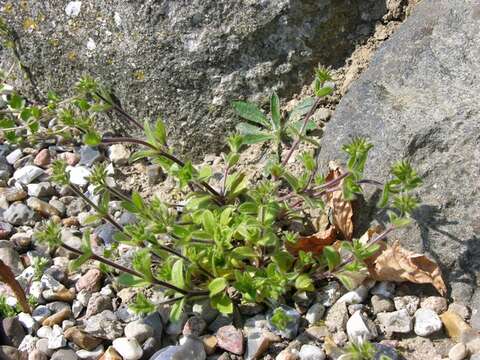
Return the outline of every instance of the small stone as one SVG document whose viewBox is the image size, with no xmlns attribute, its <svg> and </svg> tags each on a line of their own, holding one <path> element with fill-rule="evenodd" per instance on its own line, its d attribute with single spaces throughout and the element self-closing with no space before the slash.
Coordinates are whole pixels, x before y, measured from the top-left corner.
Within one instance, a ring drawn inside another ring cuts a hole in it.
<svg viewBox="0 0 480 360">
<path fill-rule="evenodd" d="M 87 167 L 78 165 L 78 166 L 73 167 L 69 166 L 68 165 L 66 171 L 69 172 L 70 176 L 70 180 L 72 184 L 82 187 L 88 185 L 89 181 L 88 182 L 88 178 L 91 174 L 91 170 Z"/>
<path fill-rule="evenodd" d="M 384 312 L 391 312 L 395 310 L 395 307 L 393 302 L 389 298 L 385 298 L 381 296 L 377 295 L 373 295 L 371 298 L 373 313 L 376 314 Z"/>
<path fill-rule="evenodd" d="M 193 335 L 198 337 L 198 336 L 202 335 L 205 330 L 207 326 L 207 325 L 204 319 L 197 315 L 189 318 L 188 319 L 185 324 L 183 328 L 183 335 Z"/>
<path fill-rule="evenodd" d="M 50 153 L 48 149 L 42 149 L 36 156 L 33 161 L 34 165 L 41 167 L 45 167 L 49 165 L 51 161 L 51 158 Z"/>
<path fill-rule="evenodd" d="M 333 332 L 340 331 L 344 331 L 346 327 L 346 324 L 348 320 L 348 310 L 345 302 L 337 302 L 328 310 L 327 315 L 325 320 L 325 324 L 329 330 L 329 331 Z"/>
<path fill-rule="evenodd" d="M 16 181 L 24 185 L 28 185 L 29 184 L 39 177 L 44 174 L 44 171 L 40 168 L 36 166 L 32 165 L 27 165 L 15 171 L 15 172 L 13 176 Z"/>
<path fill-rule="evenodd" d="M 104 347 L 100 344 L 98 347 L 90 351 L 86 350 L 80 350 L 76 352 L 76 354 L 80 359 L 87 360 L 97 360 L 104 352 Z"/>
<path fill-rule="evenodd" d="M 461 316 L 454 312 L 447 311 L 440 315 L 440 318 L 446 330 L 447 335 L 455 341 L 459 342 L 461 337 L 463 333 L 471 331 L 471 327 L 461 318 Z"/>
<path fill-rule="evenodd" d="M 276 360 L 299 360 L 299 352 L 297 349 L 289 348 L 287 346 L 287 348 L 283 350 L 276 356 Z"/>
<path fill-rule="evenodd" d="M 438 314 L 445 312 L 447 309 L 448 304 L 446 299 L 442 297 L 438 296 L 431 296 L 424 299 L 423 299 L 420 305 L 421 308 L 430 309 L 434 311 Z"/>
<path fill-rule="evenodd" d="M 413 316 L 418 308 L 420 300 L 417 296 L 410 295 L 406 296 L 395 297 L 394 302 L 396 310 L 400 310 L 405 309 L 408 313 L 409 315 Z"/>
<path fill-rule="evenodd" d="M 76 360 L 79 358 L 78 357 L 75 352 L 71 349 L 62 349 L 55 351 L 52 356 L 51 359 L 52 360 Z"/>
<path fill-rule="evenodd" d="M 6 157 L 7 162 L 12 165 L 23 156 L 23 153 L 21 149 L 15 149 L 15 150 L 8 154 Z"/>
<path fill-rule="evenodd" d="M 97 292 L 101 290 L 102 276 L 103 278 L 101 271 L 97 269 L 90 269 L 77 281 L 76 286 L 76 290 L 79 292 L 85 290 L 91 293 Z"/>
<path fill-rule="evenodd" d="M 52 329 L 52 331 L 49 337 L 48 338 L 48 348 L 53 350 L 61 348 L 66 346 L 67 342 L 63 334 L 63 331 L 60 326 L 56 325 L 54 325 Z"/>
<path fill-rule="evenodd" d="M 68 319 L 72 314 L 70 309 L 69 308 L 65 308 L 45 319 L 42 323 L 43 326 L 51 326 L 62 323 L 62 321 Z"/>
<path fill-rule="evenodd" d="M 28 195 L 33 197 L 40 198 L 47 197 L 51 196 L 55 194 L 55 190 L 51 183 L 47 182 L 42 182 L 38 183 L 28 184 L 27 187 Z"/>
<path fill-rule="evenodd" d="M 72 342 L 81 348 L 81 349 L 92 350 L 102 343 L 104 339 L 97 338 L 90 335 L 84 332 L 77 327 L 71 327 L 64 332 L 64 335 L 67 340 Z"/>
<path fill-rule="evenodd" d="M 142 320 L 138 320 L 127 324 L 124 329 L 125 335 L 128 338 L 136 339 L 141 345 L 147 338 L 152 337 L 154 333 L 153 329 L 149 324 L 145 324 Z"/>
<path fill-rule="evenodd" d="M 215 336 L 211 335 L 207 335 L 202 337 L 202 341 L 204 346 L 205 351 L 207 355 L 211 355 L 215 352 L 217 345 L 217 340 Z"/>
<path fill-rule="evenodd" d="M 99 150 L 95 147 L 86 146 L 82 146 L 80 149 L 80 160 L 79 164 L 84 166 L 89 167 L 93 166 L 94 163 L 101 161 L 103 157 Z"/>
<path fill-rule="evenodd" d="M 238 308 L 241 315 L 246 316 L 253 316 L 258 314 L 262 312 L 265 308 L 263 304 L 251 303 L 243 303 L 238 305 Z"/>
<path fill-rule="evenodd" d="M 35 350 L 36 344 L 39 339 L 38 338 L 31 335 L 26 335 L 23 339 L 19 346 L 18 345 L 18 350 L 22 352 L 26 352 L 28 353 Z"/>
<path fill-rule="evenodd" d="M 219 313 L 216 309 L 212 307 L 209 300 L 204 300 L 195 303 L 192 308 L 192 312 L 200 316 L 208 323 L 210 323 L 215 320 Z"/>
<path fill-rule="evenodd" d="M 72 287 L 72 289 L 62 288 L 62 289 L 54 291 L 54 290 L 49 289 L 42 292 L 42 295 L 45 300 L 49 301 L 53 301 L 72 302 L 75 298 L 75 291 Z"/>
<path fill-rule="evenodd" d="M 32 315 L 33 319 L 39 323 L 42 323 L 43 321 L 44 320 L 51 315 L 51 311 L 45 306 L 44 305 L 40 305 L 32 311 Z"/>
<path fill-rule="evenodd" d="M 335 304 L 340 297 L 342 293 L 342 288 L 340 284 L 336 282 L 330 282 L 325 286 L 320 289 L 317 293 L 317 297 L 316 301 L 320 303 L 326 307 L 329 307 Z"/>
<path fill-rule="evenodd" d="M 154 185 L 158 183 L 163 179 L 165 178 L 165 175 L 161 166 L 156 164 L 152 164 L 147 166 L 146 173 L 148 180 L 149 185 Z"/>
<path fill-rule="evenodd" d="M 314 303 L 308 310 L 305 316 L 305 317 L 310 324 L 315 324 L 321 321 L 322 320 L 325 313 L 325 306 L 320 303 Z"/>
<path fill-rule="evenodd" d="M 351 342 L 356 343 L 362 343 L 367 340 L 371 340 L 377 338 L 378 334 L 374 325 L 370 322 L 362 315 L 361 311 L 356 311 L 350 318 L 347 322 L 346 326 L 346 330 L 349 338 Z"/>
<path fill-rule="evenodd" d="M 155 312 L 148 315 L 144 318 L 142 319 L 143 323 L 144 323 L 150 326 L 153 330 L 154 334 L 153 336 L 157 339 L 161 339 L 162 334 L 163 330 L 163 323 L 159 312 Z"/>
<path fill-rule="evenodd" d="M 102 356 L 101 356 L 99 360 L 123 360 L 119 353 L 111 346 L 108 347 L 108 348 Z"/>
<path fill-rule="evenodd" d="M 230 315 L 223 314 L 219 314 L 215 319 L 213 322 L 211 322 L 208 328 L 212 333 L 215 333 L 220 328 L 224 326 L 231 325 L 233 321 L 232 316 Z M 186 317 L 184 321 L 182 324 L 186 321 Z"/>
<path fill-rule="evenodd" d="M 260 358 L 267 350 L 272 342 L 272 339 L 266 334 L 262 332 L 251 332 L 247 338 L 247 344 L 246 359 L 251 360 Z"/>
<path fill-rule="evenodd" d="M 6 247 L 0 247 L 0 260 L 11 269 L 15 276 L 20 275 L 24 270 L 23 264 L 19 255 L 12 247 L 13 244 L 10 243 L 5 240 L 1 240 L 0 242 L 5 242 Z"/>
<path fill-rule="evenodd" d="M 387 313 L 381 313 L 377 314 L 377 318 L 380 324 L 384 331 L 390 334 L 395 333 L 408 333 L 413 329 L 412 319 L 406 309 L 403 309 L 398 311 Z"/>
<path fill-rule="evenodd" d="M 3 346 L 0 346 L 0 359 L 3 360 L 19 360 L 21 359 L 21 355 L 19 351 L 14 347 L 5 345 L 1 345 Z"/>
<path fill-rule="evenodd" d="M 38 350 L 35 349 L 29 352 L 28 353 L 28 360 L 48 360 L 48 356 Z"/>
<path fill-rule="evenodd" d="M 230 352 L 241 356 L 244 352 L 244 341 L 242 332 L 234 327 L 233 325 L 229 325 L 219 328 L 216 334 L 217 342 L 218 347 L 219 347 Z"/>
<path fill-rule="evenodd" d="M 325 326 L 311 326 L 305 330 L 305 334 L 310 338 L 315 341 L 322 342 L 324 341 L 325 337 L 329 336 L 330 334 L 327 327 Z"/>
<path fill-rule="evenodd" d="M 313 345 L 306 344 L 302 346 L 300 350 L 299 355 L 300 360 L 325 360 L 326 356 L 323 350 L 317 346 Z"/>
<path fill-rule="evenodd" d="M 27 196 L 27 192 L 20 188 L 14 187 L 10 187 L 12 188 L 0 188 L 0 196 L 3 196 L 8 202 L 12 202 L 24 200 Z"/>
<path fill-rule="evenodd" d="M 180 341 L 180 345 L 176 346 L 169 346 L 162 349 L 158 351 L 150 357 L 150 360 L 178 360 L 182 359 L 189 360 L 206 360 L 206 355 L 203 344 L 200 340 L 189 336 L 190 337 L 185 337 Z"/>
<path fill-rule="evenodd" d="M 71 1 L 66 5 L 65 10 L 65 12 L 67 16 L 71 17 L 75 17 L 79 15 L 80 13 L 82 1 Z"/>
<path fill-rule="evenodd" d="M 81 289 L 83 290 L 78 291 L 76 300 L 77 299 L 79 301 L 82 306 L 86 307 L 92 295 L 93 294 L 85 289 Z"/>
<path fill-rule="evenodd" d="M 34 216 L 34 212 L 28 207 L 22 203 L 15 203 L 10 205 L 8 209 L 3 213 L 4 220 L 13 225 L 21 226 L 29 223 L 33 220 Z"/>
<path fill-rule="evenodd" d="M 113 340 L 122 336 L 124 331 L 122 324 L 118 320 L 114 313 L 110 310 L 106 310 L 102 312 L 89 318 L 84 329 L 83 330 L 93 336 L 108 340 Z"/>
<path fill-rule="evenodd" d="M 143 354 L 143 351 L 136 339 L 123 337 L 113 340 L 112 346 L 122 357 L 125 360 L 137 360 L 141 358 Z"/>
<path fill-rule="evenodd" d="M 374 295 L 383 296 L 381 297 L 392 299 L 395 293 L 395 284 L 396 283 L 383 281 L 378 283 L 371 289 L 371 294 Z"/>
<path fill-rule="evenodd" d="M 416 311 L 415 316 L 415 323 L 414 330 L 417 335 L 420 336 L 426 337 L 442 329 L 442 322 L 437 314 L 434 310 L 427 308 L 421 308 Z"/>
<path fill-rule="evenodd" d="M 109 156 L 110 161 L 111 161 L 116 165 L 123 165 L 127 164 L 130 156 L 130 152 L 124 145 L 120 144 L 115 144 L 110 146 L 108 150 Z"/>
<path fill-rule="evenodd" d="M 18 348 L 25 336 L 26 335 L 21 323 L 17 317 L 8 317 L 1 320 L 0 339 L 0 343 L 4 345 L 14 346 Z"/>
<path fill-rule="evenodd" d="M 155 337 L 151 337 L 147 339 L 146 339 L 142 345 L 143 354 L 143 358 L 149 358 L 162 347 L 162 345 L 161 340 Z"/>
<path fill-rule="evenodd" d="M 42 326 L 37 330 L 36 335 L 40 338 L 47 338 L 51 336 L 52 332 L 52 327 L 48 326 Z"/>
<path fill-rule="evenodd" d="M 38 323 L 35 320 L 30 314 L 21 312 L 17 316 L 18 320 L 26 330 L 28 334 L 32 334 L 38 327 Z"/>
<path fill-rule="evenodd" d="M 70 152 L 66 152 L 59 155 L 59 158 L 67 163 L 67 165 L 72 166 L 73 166 L 77 165 L 80 160 L 80 156 L 77 154 Z"/>
<path fill-rule="evenodd" d="M 11 225 L 8 223 L 4 222 L 0 222 L 0 239 L 7 239 L 10 234 L 12 233 L 13 229 L 12 225 Z"/>
<path fill-rule="evenodd" d="M 465 359 L 468 355 L 468 352 L 466 346 L 462 343 L 458 343 L 451 348 L 448 354 L 449 360 L 461 360 Z"/>
<path fill-rule="evenodd" d="M 87 318 L 88 318 L 105 310 L 113 310 L 113 307 L 111 298 L 107 296 L 102 295 L 98 292 L 93 294 L 89 300 L 87 307 L 86 314 Z"/>
<path fill-rule="evenodd" d="M 343 302 L 347 304 L 347 305 L 354 304 L 359 304 L 364 302 L 367 297 L 368 293 L 368 290 L 363 284 L 356 289 L 348 292 L 339 298 L 337 302 Z"/>
<path fill-rule="evenodd" d="M 50 357 L 54 352 L 55 351 L 48 348 L 48 339 L 46 338 L 41 338 L 39 339 L 38 339 L 35 345 L 36 349 Z"/>
<path fill-rule="evenodd" d="M 449 305 L 448 310 L 454 312 L 455 312 L 461 316 L 464 320 L 468 319 L 470 316 L 470 311 L 468 307 L 462 304 L 458 303 L 453 303 Z"/>
</svg>

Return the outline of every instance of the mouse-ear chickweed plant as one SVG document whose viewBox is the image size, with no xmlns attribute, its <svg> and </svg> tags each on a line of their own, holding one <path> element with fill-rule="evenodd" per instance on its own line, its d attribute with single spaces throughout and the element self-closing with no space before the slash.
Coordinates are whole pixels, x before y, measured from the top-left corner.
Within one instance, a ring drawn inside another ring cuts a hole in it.
<svg viewBox="0 0 480 360">
<path fill-rule="evenodd" d="M 95 165 L 88 180 L 94 189 L 95 201 L 85 193 L 83 188 L 73 183 L 67 165 L 59 159 L 52 163 L 52 181 L 68 188 L 96 211 L 88 221 L 102 220 L 114 226 L 117 231 L 112 244 L 105 244 L 102 254 L 92 248 L 89 231 L 84 231 L 81 248 L 74 248 L 62 241 L 61 226 L 49 220 L 36 235 L 36 239 L 53 247 L 61 247 L 77 255 L 70 265 L 73 270 L 88 261 L 96 261 L 123 286 L 136 287 L 158 286 L 165 289 L 166 303 L 171 303 L 171 318 L 178 319 L 187 303 L 200 298 L 209 298 L 212 306 L 225 314 L 232 313 L 240 303 L 280 304 L 289 293 L 314 291 L 322 279 L 336 277 L 348 286 L 356 273 L 366 269 L 365 260 L 379 250 L 376 243 L 396 228 L 406 225 L 417 201 L 412 193 L 422 182 L 407 162 L 399 162 L 392 167 L 391 178 L 385 184 L 364 178 L 364 168 L 372 145 L 365 139 L 354 139 L 342 149 L 348 157 L 346 170 L 339 176 L 327 181 L 318 171 L 317 159 L 312 152 L 303 151 L 297 156 L 303 170 L 300 174 L 293 174 L 286 165 L 302 144 L 319 146 L 308 132 L 316 126 L 311 118 L 324 97 L 332 93 L 329 72 L 321 68 L 316 74 L 312 98 L 306 99 L 289 113 L 282 112 L 279 98 L 274 92 L 271 97 L 269 114 L 249 102 L 234 102 L 233 108 L 244 121 L 238 125 L 238 131 L 227 139 L 228 152 L 223 155 L 223 179 L 214 187 L 211 167 L 199 167 L 176 156 L 168 141 L 167 130 L 162 120 L 141 123 L 128 114 L 109 90 L 90 77 L 84 77 L 78 82 L 73 97 L 62 99 L 54 93 L 48 94 L 48 104 L 32 104 L 4 84 L 1 91 L 7 103 L 0 125 L 4 138 L 11 143 L 30 143 L 59 136 L 91 146 L 118 144 L 134 144 L 137 150 L 132 156 L 131 161 L 147 160 L 158 165 L 175 180 L 185 197 L 182 204 L 167 204 L 156 198 L 147 201 L 135 192 L 128 194 L 113 186 L 104 163 Z M 328 246 L 319 252 L 302 251 L 290 252 L 289 246 L 298 242 L 300 237 L 312 235 L 316 230 L 298 230 L 293 223 L 308 223 L 311 210 L 326 207 L 329 196 L 340 191 L 345 202 L 362 195 L 364 185 L 384 187 L 379 206 L 388 208 L 391 223 L 384 232 L 367 243 L 345 240 L 342 246 Z M 273 150 L 262 179 L 253 184 L 249 182 L 245 168 L 239 166 L 242 148 L 258 142 L 269 142 Z M 107 112 L 118 116 L 145 133 L 145 137 L 103 137 L 96 127 L 98 115 Z M 112 200 L 120 201 L 124 209 L 136 216 L 136 222 L 124 226 L 115 220 L 109 205 Z M 140 313 L 149 313 L 156 308 L 144 294 L 139 294 L 130 308 Z M 136 248 L 129 266 L 119 261 L 119 243 Z M 273 312 L 273 321 L 280 327 L 289 321 L 281 310 Z"/>
</svg>

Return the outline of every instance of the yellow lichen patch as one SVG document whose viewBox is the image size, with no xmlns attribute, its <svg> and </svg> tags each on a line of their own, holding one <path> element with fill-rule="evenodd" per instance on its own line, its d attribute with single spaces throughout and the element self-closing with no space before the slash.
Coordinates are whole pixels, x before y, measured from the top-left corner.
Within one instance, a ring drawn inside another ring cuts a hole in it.
<svg viewBox="0 0 480 360">
<path fill-rule="evenodd" d="M 23 27 L 25 31 L 34 30 L 35 30 L 39 27 L 38 26 L 36 22 L 33 18 L 26 18 L 23 23 Z"/>
<path fill-rule="evenodd" d="M 28 10 L 28 1 L 24 0 L 22 0 L 20 3 L 20 8 L 25 11 Z"/>
<path fill-rule="evenodd" d="M 49 44 L 53 47 L 58 47 L 60 44 L 60 40 L 58 39 L 49 39 Z"/>
<path fill-rule="evenodd" d="M 12 3 L 10 2 L 8 2 L 8 4 L 7 2 L 3 8 L 3 12 L 7 13 L 8 14 L 12 12 L 14 8 Z"/>
<path fill-rule="evenodd" d="M 145 79 L 145 75 L 143 70 L 137 70 L 133 72 L 133 75 L 134 79 L 141 81 Z"/>
<path fill-rule="evenodd" d="M 78 57 L 76 52 L 75 51 L 71 51 L 67 53 L 67 58 L 68 60 L 73 62 L 76 61 L 77 57 Z"/>
</svg>

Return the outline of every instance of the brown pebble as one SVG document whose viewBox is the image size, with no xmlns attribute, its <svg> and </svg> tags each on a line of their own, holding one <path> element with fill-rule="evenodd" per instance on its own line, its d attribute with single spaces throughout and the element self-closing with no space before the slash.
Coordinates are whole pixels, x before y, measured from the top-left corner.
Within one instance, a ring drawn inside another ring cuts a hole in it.
<svg viewBox="0 0 480 360">
<path fill-rule="evenodd" d="M 71 317 L 72 313 L 70 309 L 69 308 L 65 308 L 60 311 L 52 315 L 45 319 L 42 323 L 43 326 L 51 326 L 61 324 L 62 321 L 67 319 Z"/>
<path fill-rule="evenodd" d="M 48 149 L 42 149 L 36 156 L 34 160 L 34 164 L 40 167 L 45 167 L 49 165 L 51 161 L 51 158 L 50 153 Z"/>
</svg>

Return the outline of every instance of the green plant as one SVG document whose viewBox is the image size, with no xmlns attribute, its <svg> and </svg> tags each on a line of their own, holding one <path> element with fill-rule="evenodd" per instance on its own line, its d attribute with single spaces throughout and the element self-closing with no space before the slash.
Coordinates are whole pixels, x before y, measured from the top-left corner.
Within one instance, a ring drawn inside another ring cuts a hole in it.
<svg viewBox="0 0 480 360">
<path fill-rule="evenodd" d="M 347 346 L 346 351 L 346 355 L 347 355 L 345 360 L 374 360 L 377 350 L 373 344 L 367 341 L 365 341 L 361 343 L 352 343 Z M 381 353 L 379 360 L 391 360 L 391 358 Z"/>
<path fill-rule="evenodd" d="M 89 179 L 100 199 L 95 203 L 86 196 L 81 188 L 72 183 L 65 163 L 57 159 L 52 165 L 52 181 L 67 187 L 97 212 L 90 220 L 101 220 L 112 224 L 118 231 L 114 237 L 115 242 L 100 255 L 91 250 L 89 231 L 84 232 L 81 249 L 73 248 L 62 241 L 58 224 L 47 222 L 35 236 L 52 247 L 62 247 L 78 256 L 69 266 L 76 269 L 88 260 L 98 261 L 103 271 L 114 276 L 121 285 L 136 287 L 160 286 L 166 290 L 167 302 L 172 304 L 171 318 L 178 319 L 186 303 L 199 298 L 210 298 L 211 305 L 223 313 L 232 313 L 239 302 L 255 302 L 270 305 L 278 303 L 286 294 L 298 291 L 314 291 L 317 281 L 327 277 L 336 277 L 349 288 L 356 285 L 366 271 L 365 260 L 379 250 L 376 244 L 396 228 L 406 225 L 416 202 L 411 193 L 421 182 L 407 163 L 399 163 L 392 168 L 392 178 L 385 187 L 382 205 L 390 207 L 392 222 L 383 233 L 366 243 L 357 240 L 343 242 L 341 249 L 331 246 L 318 253 L 301 249 L 298 253 L 289 251 L 288 246 L 297 244 L 301 237 L 312 233 L 299 232 L 291 225 L 297 221 L 308 223 L 310 210 L 324 207 L 330 195 L 339 193 L 344 201 L 350 201 L 362 193 L 362 185 L 383 185 L 363 177 L 363 171 L 371 145 L 364 139 L 355 139 L 343 148 L 348 157 L 346 172 L 328 181 L 318 173 L 318 164 L 312 153 L 305 151 L 298 156 L 304 170 L 299 174 L 291 173 L 285 166 L 303 141 L 317 144 L 306 132 L 312 126 L 311 118 L 322 97 L 333 92 L 326 84 L 331 78 L 326 70 L 318 70 L 314 90 L 316 97 L 303 103 L 287 117 L 281 115 L 280 102 L 276 93 L 271 96 L 271 114 L 269 118 L 254 105 L 238 101 L 234 106 L 239 115 L 256 125 L 243 123 L 240 133 L 231 135 L 227 140 L 229 151 L 223 155 L 225 176 L 217 188 L 211 185 L 212 170 L 207 166 L 200 168 L 178 158 L 169 144 L 166 127 L 160 118 L 153 125 L 147 121 L 142 124 L 127 113 L 105 87 L 90 77 L 83 77 L 77 85 L 75 95 L 64 100 L 51 93 L 46 106 L 30 106 L 19 94 L 9 94 L 9 111 L 0 125 L 6 138 L 13 142 L 34 142 L 42 138 L 60 135 L 73 141 L 80 139 L 87 145 L 135 144 L 139 149 L 132 155 L 131 162 L 146 159 L 161 166 L 166 173 L 174 179 L 185 196 L 185 204 L 167 204 L 156 198 L 146 201 L 138 193 L 126 194 L 109 185 L 105 164 L 96 165 Z M 242 148 L 258 141 L 270 141 L 274 146 L 272 160 L 268 163 L 264 178 L 254 184 L 248 182 L 245 170 L 238 165 Z M 108 112 L 120 116 L 145 133 L 145 139 L 130 137 L 102 137 L 94 125 L 100 112 Z M 110 214 L 109 204 L 112 199 L 121 201 L 123 208 L 136 215 L 138 222 L 122 226 Z M 127 244 L 137 248 L 129 268 L 116 262 L 118 244 Z M 130 308 L 139 313 L 148 313 L 156 308 L 141 292 Z M 282 328 L 288 321 L 284 311 L 276 309 L 271 320 Z M 42 125 L 54 118 L 58 119 L 58 125 L 47 129 Z"/>
<path fill-rule="evenodd" d="M 9 317 L 13 317 L 17 315 L 21 310 L 20 310 L 16 307 L 9 305 L 5 296 L 4 295 L 0 295 L 0 315 L 2 318 Z"/>
</svg>

